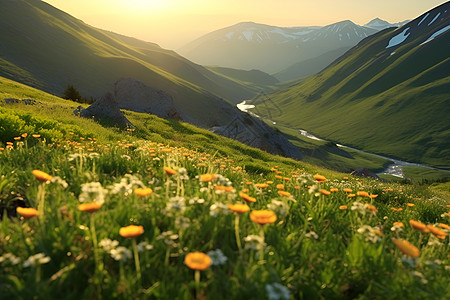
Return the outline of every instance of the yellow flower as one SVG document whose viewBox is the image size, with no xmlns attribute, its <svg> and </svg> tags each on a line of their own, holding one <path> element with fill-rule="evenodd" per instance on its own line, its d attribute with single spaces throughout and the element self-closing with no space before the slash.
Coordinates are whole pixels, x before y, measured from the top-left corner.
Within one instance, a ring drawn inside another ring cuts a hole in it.
<svg viewBox="0 0 450 300">
<path fill-rule="evenodd" d="M 210 182 L 216 179 L 217 177 L 217 175 L 215 174 L 202 174 L 204 175 L 200 175 L 200 181 L 206 182 Z"/>
<path fill-rule="evenodd" d="M 254 222 L 259 224 L 262 225 L 273 223 L 277 220 L 277 216 L 276 215 L 273 211 L 267 210 L 255 210 L 250 213 L 250 219 Z"/>
<path fill-rule="evenodd" d="M 269 185 L 266 183 L 258 183 L 254 185 L 257 187 L 263 189 L 263 188 L 267 188 Z"/>
<path fill-rule="evenodd" d="M 277 184 L 276 188 L 279 190 L 283 190 L 284 189 L 284 185 L 282 184 Z"/>
<path fill-rule="evenodd" d="M 219 186 L 215 186 L 215 190 L 218 191 L 232 192 L 235 189 L 231 186 L 223 186 L 217 185 Z"/>
<path fill-rule="evenodd" d="M 134 194 L 138 195 L 139 196 L 144 197 L 149 195 L 153 192 L 151 188 L 137 188 L 134 190 Z"/>
<path fill-rule="evenodd" d="M 52 176 L 42 171 L 38 170 L 33 170 L 32 173 L 35 177 L 36 179 L 42 183 L 49 181 L 52 179 Z"/>
<path fill-rule="evenodd" d="M 18 213 L 26 219 L 36 216 L 39 214 L 37 210 L 33 208 L 31 208 L 17 207 L 16 209 L 17 213 Z"/>
<path fill-rule="evenodd" d="M 250 208 L 247 204 L 228 204 L 228 208 L 232 211 L 241 214 L 247 212 L 251 209 Z"/>
<path fill-rule="evenodd" d="M 129 225 L 130 226 L 122 227 L 120 228 L 119 233 L 122 237 L 131 238 L 133 238 L 141 235 L 144 231 L 143 226 Z"/>
<path fill-rule="evenodd" d="M 414 258 L 418 257 L 420 254 L 420 252 L 418 248 L 413 245 L 409 242 L 405 240 L 399 239 L 392 239 L 392 240 L 396 245 L 400 251 L 404 254 Z"/>
<path fill-rule="evenodd" d="M 320 182 L 324 182 L 326 179 L 324 176 L 317 174 L 313 176 L 316 181 Z"/>
<path fill-rule="evenodd" d="M 78 208 L 81 212 L 82 211 L 90 213 L 97 212 L 95 211 L 99 210 L 102 205 L 101 203 L 97 203 L 93 202 L 91 203 L 84 203 L 79 205 Z"/>
<path fill-rule="evenodd" d="M 212 263 L 211 259 L 207 254 L 200 252 L 191 252 L 186 255 L 184 262 L 188 267 L 194 270 L 204 270 L 208 268 L 211 264 Z"/>
</svg>

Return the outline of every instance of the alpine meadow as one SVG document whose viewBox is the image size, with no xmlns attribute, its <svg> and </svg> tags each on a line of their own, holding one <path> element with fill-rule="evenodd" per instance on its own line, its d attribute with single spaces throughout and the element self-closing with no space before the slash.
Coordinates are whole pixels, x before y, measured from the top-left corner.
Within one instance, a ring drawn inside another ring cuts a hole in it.
<svg viewBox="0 0 450 300">
<path fill-rule="evenodd" d="M 255 1 L 173 1 L 0 0 L 0 299 L 440 299 L 450 299 L 450 2 L 415 0 L 366 4 L 351 0 L 310 3 L 287 0 L 272 4 Z M 172 50 L 159 46 L 158 42 L 174 45 Z"/>
</svg>

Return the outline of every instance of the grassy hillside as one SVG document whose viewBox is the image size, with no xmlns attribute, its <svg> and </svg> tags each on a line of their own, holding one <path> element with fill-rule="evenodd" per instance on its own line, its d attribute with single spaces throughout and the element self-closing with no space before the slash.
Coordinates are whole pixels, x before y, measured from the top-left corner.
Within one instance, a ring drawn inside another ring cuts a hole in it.
<svg viewBox="0 0 450 300">
<path fill-rule="evenodd" d="M 33 98 L 39 101 L 34 105 L 0 103 L 0 204 L 2 215 L 0 226 L 0 293 L 5 299 L 86 299 L 205 299 L 302 299 L 408 298 L 413 299 L 443 299 L 450 293 L 447 275 L 450 266 L 449 247 L 450 203 L 443 184 L 432 187 L 384 183 L 348 176 L 307 164 L 268 154 L 187 124 L 163 120 L 147 114 L 124 112 L 136 127 L 135 131 L 104 127 L 94 121 L 76 117 L 70 112 L 78 105 L 7 80 L 1 79 L 0 97 Z M 409 220 L 425 223 L 433 233 L 415 230 Z M 33 169 L 45 172 L 33 175 Z M 32 208 L 25 211 L 18 207 Z"/>
<path fill-rule="evenodd" d="M 445 32 L 426 44 L 422 44 L 432 33 L 448 23 L 448 12 L 425 30 L 421 32 L 418 26 L 420 17 L 396 31 L 388 29 L 367 38 L 327 68 L 316 75 L 288 88 L 269 95 L 270 103 L 263 97 L 252 102 L 257 106 L 254 112 L 293 128 L 304 129 L 324 138 L 371 152 L 384 154 L 406 160 L 425 163 L 444 168 L 450 168 L 450 108 L 448 100 L 450 96 L 450 61 L 447 43 L 450 31 Z M 413 27 L 411 36 L 396 47 L 386 49 L 390 40 L 408 27 Z M 442 7 L 432 12 L 432 17 L 440 11 Z"/>
<path fill-rule="evenodd" d="M 94 28 L 39 0 L 3 1 L 0 13 L 0 25 L 3 29 L 0 33 L 0 75 L 25 83 L 56 95 L 61 95 L 68 84 L 72 84 L 80 90 L 83 96 L 97 98 L 109 91 L 113 91 L 113 84 L 120 78 L 131 77 L 139 80 L 151 86 L 165 91 L 172 96 L 176 104 L 200 124 L 206 110 L 220 117 L 214 110 L 217 106 L 210 103 L 223 101 L 218 98 L 237 103 L 256 94 L 251 88 L 219 75 L 191 62 L 172 51 L 163 49 L 156 45 Z"/>
</svg>

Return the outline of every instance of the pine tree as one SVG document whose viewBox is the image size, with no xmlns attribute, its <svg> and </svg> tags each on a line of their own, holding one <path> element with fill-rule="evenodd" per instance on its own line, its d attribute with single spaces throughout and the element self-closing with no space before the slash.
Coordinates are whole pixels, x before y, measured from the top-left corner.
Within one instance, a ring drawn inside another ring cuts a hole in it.
<svg viewBox="0 0 450 300">
<path fill-rule="evenodd" d="M 65 90 L 64 93 L 63 98 L 66 99 L 71 100 L 82 103 L 84 102 L 84 97 L 82 97 L 79 91 L 72 85 L 68 85 Z"/>
</svg>

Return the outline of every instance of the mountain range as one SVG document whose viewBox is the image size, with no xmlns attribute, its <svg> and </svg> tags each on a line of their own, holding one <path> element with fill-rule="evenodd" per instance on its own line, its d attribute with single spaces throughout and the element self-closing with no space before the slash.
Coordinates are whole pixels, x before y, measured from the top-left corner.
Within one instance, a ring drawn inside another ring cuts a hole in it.
<svg viewBox="0 0 450 300">
<path fill-rule="evenodd" d="M 274 73 L 275 77 L 281 81 L 296 79 L 316 73 L 325 67 L 364 38 L 380 30 L 390 26 L 399 26 L 379 19 L 374 19 L 365 26 L 359 26 L 348 20 L 321 27 L 317 26 L 295 27 L 280 27 L 250 22 L 244 22 L 209 33 L 191 42 L 177 50 L 181 54 L 191 60 L 203 65 L 213 65 L 241 69 L 258 69 L 270 73 Z"/>
<path fill-rule="evenodd" d="M 364 39 L 358 45 L 352 48 L 321 72 L 287 88 L 256 99 L 250 103 L 257 106 L 253 112 L 290 127 L 311 131 L 316 135 L 334 141 L 373 152 L 447 168 L 450 168 L 450 43 L 450 1 L 427 12 L 399 28 L 387 28 Z"/>
</svg>

